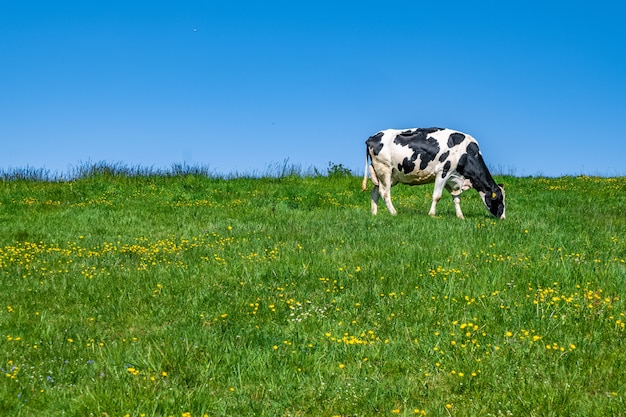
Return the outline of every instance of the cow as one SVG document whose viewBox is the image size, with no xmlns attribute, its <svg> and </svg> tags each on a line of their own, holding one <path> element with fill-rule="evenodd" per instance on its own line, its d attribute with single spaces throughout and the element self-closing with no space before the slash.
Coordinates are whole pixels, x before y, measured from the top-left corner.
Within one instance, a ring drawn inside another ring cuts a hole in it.
<svg viewBox="0 0 626 417">
<path fill-rule="evenodd" d="M 470 135 L 452 129 L 434 128 L 414 128 L 401 130 L 389 129 L 380 131 L 366 140 L 366 163 L 362 186 L 363 191 L 367 188 L 367 179 L 369 170 L 374 187 L 371 194 L 371 213 L 377 215 L 378 201 L 381 194 L 391 215 L 397 214 L 391 200 L 390 188 L 399 183 L 413 185 L 435 183 L 429 215 L 436 216 L 436 206 L 442 195 L 444 187 L 452 194 L 457 217 L 464 219 L 460 206 L 460 193 L 471 188 L 476 189 L 490 214 L 501 219 L 505 219 L 505 193 L 502 184 L 496 184 L 484 161 L 476 140 Z"/>
</svg>

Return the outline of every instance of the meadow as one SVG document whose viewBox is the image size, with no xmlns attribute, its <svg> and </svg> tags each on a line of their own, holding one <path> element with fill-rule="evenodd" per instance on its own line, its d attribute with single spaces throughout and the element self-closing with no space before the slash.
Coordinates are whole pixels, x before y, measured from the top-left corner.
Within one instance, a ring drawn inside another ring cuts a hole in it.
<svg viewBox="0 0 626 417">
<path fill-rule="evenodd" d="M 0 415 L 15 416 L 423 416 L 626 416 L 626 178 L 578 177 L 557 178 L 497 176 L 507 189 L 507 219 L 490 218 L 474 190 L 464 192 L 461 203 L 466 220 L 456 219 L 451 197 L 445 193 L 434 219 L 428 216 L 432 186 L 396 186 L 391 194 L 399 216 L 391 217 L 382 203 L 377 217 L 370 215 L 369 192 L 361 192 L 360 179 L 335 166 L 327 174 L 221 178 L 198 172 L 128 173 L 97 169 L 73 179 L 43 180 L 26 176 L 3 177 L 0 186 Z"/>
</svg>

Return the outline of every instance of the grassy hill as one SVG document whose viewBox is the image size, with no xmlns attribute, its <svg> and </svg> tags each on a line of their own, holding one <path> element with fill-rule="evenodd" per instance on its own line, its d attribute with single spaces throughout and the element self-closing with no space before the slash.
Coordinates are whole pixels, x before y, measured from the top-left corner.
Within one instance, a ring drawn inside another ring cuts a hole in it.
<svg viewBox="0 0 626 417">
<path fill-rule="evenodd" d="M 507 189 L 507 220 L 490 218 L 473 189 L 463 194 L 461 203 L 466 220 L 456 219 L 450 195 L 444 195 L 435 218 L 427 216 L 433 186 L 395 187 L 391 194 L 399 214 L 392 218 L 382 204 L 376 218 L 369 213 L 369 192 L 360 192 L 360 179 L 336 169 L 328 176 L 285 176 L 278 178 L 211 178 L 199 173 L 129 175 L 102 170 L 71 180 L 41 181 L 16 177 L 0 181 L 0 409 L 13 416 L 49 415 L 138 416 L 378 416 L 382 415 L 477 416 L 620 416 L 626 409 L 626 178 L 585 177 L 541 178 L 497 177 Z"/>
</svg>

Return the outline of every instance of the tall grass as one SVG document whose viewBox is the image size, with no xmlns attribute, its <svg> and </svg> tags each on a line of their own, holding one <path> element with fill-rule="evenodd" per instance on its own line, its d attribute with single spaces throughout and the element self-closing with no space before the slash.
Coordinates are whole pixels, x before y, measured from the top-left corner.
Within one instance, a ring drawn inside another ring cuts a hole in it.
<svg viewBox="0 0 626 417">
<path fill-rule="evenodd" d="M 8 415 L 208 416 L 499 415 L 570 415 L 589 416 L 624 415 L 626 394 L 625 341 L 626 254 L 625 179 L 588 177 L 538 178 L 499 177 L 507 188 L 507 220 L 489 218 L 475 191 L 465 192 L 461 201 L 466 220 L 457 220 L 450 197 L 441 201 L 437 218 L 427 216 L 432 187 L 396 187 L 391 194 L 400 215 L 392 218 L 383 207 L 375 218 L 369 214 L 369 194 L 360 192 L 360 180 L 332 163 L 325 175 L 299 175 L 301 171 L 257 178 L 222 178 L 180 169 L 182 175 L 119 172 L 109 166 L 59 181 L 25 181 L 6 177 L 0 185 L 0 409 Z"/>
<path fill-rule="evenodd" d="M 101 161 L 96 163 L 87 162 L 72 166 L 65 172 L 52 171 L 45 168 L 36 168 L 32 167 L 18 168 L 8 168 L 0 171 L 0 178 L 4 181 L 30 181 L 53 182 L 77 180 L 93 177 L 134 177 L 141 176 L 145 177 L 154 176 L 171 176 L 194 175 L 213 177 L 220 177 L 207 166 L 190 165 L 183 163 L 174 164 L 169 168 L 160 168 L 141 166 L 129 166 L 120 162 L 118 163 L 112 163 Z"/>
<path fill-rule="evenodd" d="M 305 177 L 310 176 L 342 176 L 354 174 L 341 164 L 329 163 L 325 172 L 313 166 L 306 168 L 298 164 L 293 164 L 286 159 L 281 162 L 271 163 L 262 171 L 256 171 L 232 172 L 225 174 L 213 170 L 207 165 L 190 165 L 186 163 L 176 163 L 167 168 L 150 166 L 130 166 L 120 162 L 112 163 L 106 161 L 81 163 L 75 166 L 71 166 L 66 172 L 53 171 L 45 168 L 37 168 L 29 166 L 22 168 L 12 168 L 0 169 L 0 181 L 28 181 L 51 182 L 71 181 L 95 177 L 162 177 L 194 175 L 218 179 L 251 178 L 283 178 L 291 176 Z"/>
</svg>

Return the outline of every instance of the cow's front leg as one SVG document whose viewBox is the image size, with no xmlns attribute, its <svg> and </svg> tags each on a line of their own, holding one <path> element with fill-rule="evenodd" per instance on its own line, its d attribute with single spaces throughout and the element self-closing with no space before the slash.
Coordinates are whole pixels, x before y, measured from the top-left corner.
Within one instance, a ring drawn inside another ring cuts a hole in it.
<svg viewBox="0 0 626 417">
<path fill-rule="evenodd" d="M 457 217 L 460 219 L 464 219 L 464 216 L 461 210 L 460 203 L 460 196 L 458 195 L 453 195 L 453 199 L 455 207 Z"/>
<path fill-rule="evenodd" d="M 434 194 L 433 197 L 431 207 L 428 214 L 431 216 L 436 216 L 436 206 L 438 202 L 441 198 L 441 195 L 435 196 Z"/>
<path fill-rule="evenodd" d="M 428 214 L 431 216 L 436 216 L 436 207 L 438 203 L 442 196 L 443 190 L 445 186 L 445 182 L 442 178 L 437 178 L 435 182 L 434 187 L 431 207 Z"/>
</svg>

